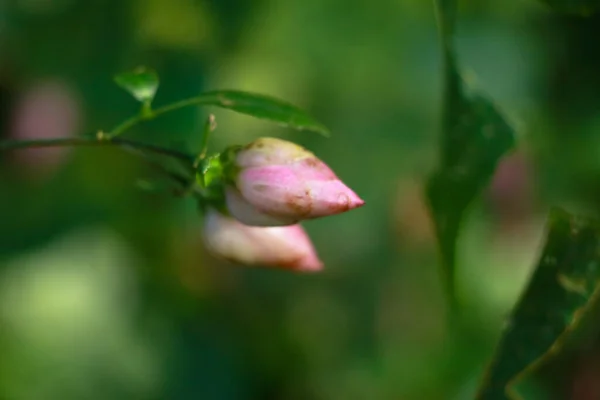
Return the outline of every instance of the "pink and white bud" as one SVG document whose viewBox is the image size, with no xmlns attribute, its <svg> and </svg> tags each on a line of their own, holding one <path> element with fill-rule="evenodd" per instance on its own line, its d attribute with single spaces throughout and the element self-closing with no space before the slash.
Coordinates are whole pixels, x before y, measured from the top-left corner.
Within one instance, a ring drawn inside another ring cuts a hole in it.
<svg viewBox="0 0 600 400">
<path fill-rule="evenodd" d="M 338 214 L 362 206 L 365 202 L 342 182 L 329 167 L 312 153 L 294 143 L 274 138 L 261 138 L 237 152 L 233 161 L 235 172 L 235 186 L 226 187 L 225 194 L 228 210 L 233 216 L 245 224 L 255 226 L 281 226 L 290 225 L 303 220 Z"/>
<path fill-rule="evenodd" d="M 237 263 L 254 266 L 263 266 L 274 267 L 301 272 L 312 272 L 321 270 L 323 265 L 318 257 L 310 239 L 304 230 L 300 225 L 296 225 L 273 227 L 258 227 L 245 225 L 233 218 L 224 215 L 213 209 L 209 209 L 205 216 L 203 240 L 209 252 L 218 257 Z"/>
</svg>

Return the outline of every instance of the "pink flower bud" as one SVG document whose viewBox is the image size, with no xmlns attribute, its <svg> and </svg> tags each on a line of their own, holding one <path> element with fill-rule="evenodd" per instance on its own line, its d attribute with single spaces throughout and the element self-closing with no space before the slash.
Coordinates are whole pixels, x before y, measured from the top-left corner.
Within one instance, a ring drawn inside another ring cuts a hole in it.
<svg viewBox="0 0 600 400">
<path fill-rule="evenodd" d="M 205 217 L 203 238 L 207 249 L 216 256 L 238 263 L 255 266 L 259 265 L 305 272 L 322 270 L 323 265 L 317 255 L 308 235 L 300 225 L 293 225 L 282 227 L 254 227 L 245 225 L 233 218 L 228 217 L 213 209 L 209 209 Z"/>
<path fill-rule="evenodd" d="M 235 173 L 235 187 L 231 186 L 226 189 L 225 194 L 227 206 L 232 215 L 245 224 L 255 226 L 280 226 L 293 224 L 299 221 L 337 214 L 362 206 L 364 202 L 336 176 L 332 170 L 312 153 L 293 143 L 273 138 L 261 138 L 237 152 L 233 161 Z"/>
</svg>

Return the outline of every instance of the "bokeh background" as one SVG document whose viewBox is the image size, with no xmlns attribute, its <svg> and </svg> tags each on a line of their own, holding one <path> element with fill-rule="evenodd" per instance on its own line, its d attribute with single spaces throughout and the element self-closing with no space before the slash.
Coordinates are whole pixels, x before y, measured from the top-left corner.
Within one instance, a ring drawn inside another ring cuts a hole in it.
<svg viewBox="0 0 600 400">
<path fill-rule="evenodd" d="M 137 104 L 111 81 L 114 74 L 143 64 L 158 70 L 162 81 L 155 103 L 164 104 L 211 89 L 243 89 L 273 95 L 301 106 L 332 129 L 332 139 L 293 131 L 219 109 L 185 109 L 138 127 L 128 135 L 147 142 L 196 149 L 207 112 L 216 113 L 218 128 L 210 147 L 213 151 L 269 134 L 302 143 L 327 162 L 368 204 L 357 211 L 304 224 L 327 267 L 322 274 L 306 275 L 226 264 L 207 255 L 200 239 L 202 220 L 192 200 L 138 190 L 136 181 L 156 174 L 131 154 L 107 148 L 37 150 L 0 154 L 0 400 L 160 399 L 255 400 L 470 399 L 493 350 L 505 317 L 524 285 L 539 252 L 548 207 L 553 204 L 595 215 L 600 199 L 600 126 L 599 24 L 596 18 L 558 16 L 535 0 L 480 0 L 463 3 L 459 15 L 457 49 L 467 77 L 501 106 L 519 132 L 519 149 L 503 160 L 489 188 L 472 207 L 459 243 L 458 289 L 466 310 L 466 327 L 459 332 L 448 329 L 436 248 L 422 194 L 424 180 L 437 162 L 441 80 L 440 51 L 432 1 L 412 0 L 0 0 L 0 138 L 67 137 L 109 128 L 136 111 Z"/>
</svg>

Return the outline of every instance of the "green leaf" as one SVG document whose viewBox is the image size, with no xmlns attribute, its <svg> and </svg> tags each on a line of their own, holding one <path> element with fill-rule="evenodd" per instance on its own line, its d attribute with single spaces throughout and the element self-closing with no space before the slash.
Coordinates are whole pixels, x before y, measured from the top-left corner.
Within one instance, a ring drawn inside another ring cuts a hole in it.
<svg viewBox="0 0 600 400">
<path fill-rule="evenodd" d="M 328 137 L 330 134 L 329 130 L 321 123 L 301 109 L 287 102 L 270 96 L 242 91 L 232 90 L 222 90 L 216 91 L 206 92 L 196 97 L 178 102 L 155 110 L 154 116 L 192 105 L 210 105 L 231 110 L 240 113 L 278 123 L 281 125 L 300 130 L 314 131 Z"/>
<path fill-rule="evenodd" d="M 476 400 L 492 400 L 519 399 L 523 398 L 516 384 L 520 387 L 525 378 L 541 368 L 572 347 L 590 332 L 590 321 L 597 321 L 600 274 L 600 229 L 597 222 L 573 216 L 560 209 L 553 209 L 549 217 L 547 239 L 536 269 L 525 291 L 506 324 L 494 358 L 489 366 L 477 396 Z M 591 337 L 597 337 L 597 325 Z"/>
<path fill-rule="evenodd" d="M 152 102 L 154 98 L 159 85 L 159 79 L 157 73 L 153 70 L 143 67 L 139 67 L 132 71 L 125 72 L 115 76 L 114 81 L 122 88 L 132 95 L 138 101 L 148 105 Z"/>
<path fill-rule="evenodd" d="M 555 9 L 562 12 L 582 15 L 586 16 L 591 14 L 600 9 L 600 0 L 541 0 L 545 3 Z"/>
<path fill-rule="evenodd" d="M 426 187 L 426 195 L 435 227 L 438 244 L 442 258 L 442 273 L 451 309 L 456 312 L 456 298 L 454 284 L 456 257 L 456 245 L 462 222 L 468 207 L 490 180 L 500 159 L 515 146 L 515 133 L 493 103 L 481 95 L 470 90 L 460 75 L 455 58 L 453 47 L 453 39 L 457 5 L 457 0 L 437 0 L 435 2 L 442 45 L 444 66 L 444 96 L 443 100 L 441 150 L 439 165 L 429 178 Z"/>
<path fill-rule="evenodd" d="M 445 72 L 446 88 L 443 113 L 440 163 L 437 169 L 430 177 L 427 183 L 426 193 L 430 209 L 434 222 L 441 255 L 445 282 L 450 300 L 455 302 L 454 291 L 454 281 L 456 258 L 456 244 L 462 222 L 468 207 L 490 180 L 500 159 L 515 146 L 515 133 L 492 102 L 479 94 L 468 91 L 457 70 L 452 54 L 448 52 Z"/>
</svg>

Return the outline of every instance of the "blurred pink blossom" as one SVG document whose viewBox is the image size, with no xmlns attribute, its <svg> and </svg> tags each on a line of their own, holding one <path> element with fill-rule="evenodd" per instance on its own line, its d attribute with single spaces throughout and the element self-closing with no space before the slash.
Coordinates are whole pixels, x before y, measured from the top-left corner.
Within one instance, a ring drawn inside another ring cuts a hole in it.
<svg viewBox="0 0 600 400">
<path fill-rule="evenodd" d="M 12 140 L 32 140 L 74 136 L 79 128 L 81 116 L 80 108 L 75 96 L 64 84 L 56 81 L 47 81 L 34 86 L 26 92 L 17 103 L 9 133 Z M 43 171 L 48 172 L 53 171 L 64 159 L 69 149 L 65 148 L 43 148 L 23 150 L 14 153 L 15 160 L 20 164 L 33 169 L 37 172 Z"/>
<path fill-rule="evenodd" d="M 207 250 L 217 257 L 241 264 L 256 266 L 260 265 L 279 268 L 301 272 L 312 272 L 321 270 L 323 265 L 318 257 L 310 239 L 304 230 L 300 225 L 293 225 L 282 227 L 255 227 L 246 225 L 213 209 L 209 209 L 205 216 L 203 237 Z"/>
<path fill-rule="evenodd" d="M 533 170 L 525 153 L 521 151 L 509 155 L 502 159 L 496 170 L 488 190 L 488 198 L 494 214 L 495 214 L 499 227 L 503 231 L 510 232 L 515 228 L 530 220 L 535 212 L 535 188 L 534 183 Z"/>
</svg>

